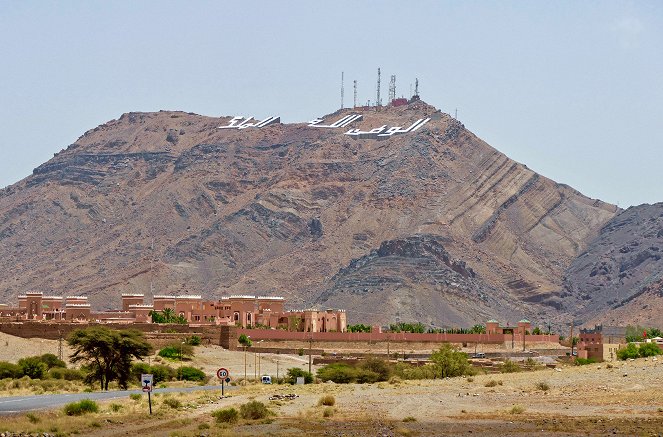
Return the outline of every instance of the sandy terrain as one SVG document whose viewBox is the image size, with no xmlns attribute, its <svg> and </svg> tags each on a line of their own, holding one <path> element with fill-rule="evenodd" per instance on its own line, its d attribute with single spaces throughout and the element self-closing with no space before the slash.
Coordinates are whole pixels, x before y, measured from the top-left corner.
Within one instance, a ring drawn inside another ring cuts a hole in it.
<svg viewBox="0 0 663 437">
<path fill-rule="evenodd" d="M 483 436 L 506 435 L 635 435 L 656 436 L 663 432 L 663 357 L 616 363 L 612 368 L 603 363 L 579 367 L 572 366 L 511 374 L 480 375 L 470 378 L 453 378 L 444 380 L 387 382 L 367 385 L 325 383 L 302 386 L 250 385 L 231 392 L 231 397 L 219 399 L 218 395 L 202 394 L 196 396 L 205 397 L 202 402 L 185 401 L 176 414 L 157 397 L 154 417 L 144 415 L 145 405 L 139 404 L 119 412 L 111 412 L 107 404 L 101 407 L 103 412 L 74 421 L 84 435 L 117 436 L 131 434 L 166 436 L 233 435 L 417 436 L 470 434 Z M 241 422 L 233 426 L 220 426 L 214 422 L 210 412 L 220 408 L 240 405 L 253 399 L 266 403 L 276 414 L 273 419 L 260 422 Z M 222 364 L 234 375 L 243 373 L 244 353 L 212 348 L 199 348 L 194 364 L 201 365 L 209 374 Z M 317 405 L 322 394 L 332 394 L 336 401 L 331 417 L 323 417 L 324 408 Z M 284 369 L 293 365 L 307 366 L 307 357 L 280 357 L 280 368 Z M 22 416 L 7 423 L 18 430 L 35 431 L 39 425 L 31 424 Z M 261 371 L 276 374 L 275 356 L 263 357 Z M 294 393 L 300 396 L 291 401 L 270 401 L 269 397 L 276 393 Z M 38 413 L 56 423 L 62 419 L 62 412 Z M 41 346 L 40 340 L 25 343 Z M 502 383 L 487 387 L 490 380 Z"/>
</svg>

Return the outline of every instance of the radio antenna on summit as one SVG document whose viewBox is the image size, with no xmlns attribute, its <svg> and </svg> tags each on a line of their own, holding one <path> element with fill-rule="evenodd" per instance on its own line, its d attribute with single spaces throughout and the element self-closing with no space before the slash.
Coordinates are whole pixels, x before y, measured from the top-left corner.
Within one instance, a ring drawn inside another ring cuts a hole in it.
<svg viewBox="0 0 663 437">
<path fill-rule="evenodd" d="M 419 97 L 419 91 L 418 87 L 419 85 L 418 78 L 416 78 L 415 81 L 415 89 L 414 96 Z"/>
<path fill-rule="evenodd" d="M 342 72 L 341 77 L 341 109 L 345 108 L 344 107 L 344 72 Z"/>
<path fill-rule="evenodd" d="M 390 81 L 389 92 L 389 99 L 388 104 L 391 104 L 396 98 L 396 77 L 395 75 L 391 75 Z"/>
<path fill-rule="evenodd" d="M 380 88 L 381 74 L 380 68 L 378 68 L 377 87 L 377 96 L 375 104 L 376 108 L 377 107 L 381 106 L 380 92 Z"/>
<path fill-rule="evenodd" d="M 354 80 L 354 108 L 358 107 L 357 106 L 357 80 Z"/>
</svg>

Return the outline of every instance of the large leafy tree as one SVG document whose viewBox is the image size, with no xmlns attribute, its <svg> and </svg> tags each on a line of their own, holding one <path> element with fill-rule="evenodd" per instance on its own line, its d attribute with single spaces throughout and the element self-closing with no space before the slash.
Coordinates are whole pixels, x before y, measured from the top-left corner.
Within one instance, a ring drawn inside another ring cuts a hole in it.
<svg viewBox="0 0 663 437">
<path fill-rule="evenodd" d="M 436 375 L 442 378 L 460 376 L 467 374 L 472 374 L 473 370 L 471 365 L 467 359 L 467 355 L 459 350 L 459 349 L 448 344 L 444 344 L 439 350 L 432 353 L 430 359 L 436 372 Z"/>
<path fill-rule="evenodd" d="M 151 346 L 144 338 L 142 332 L 135 330 L 113 330 L 100 326 L 96 326 L 83 329 L 79 329 L 72 332 L 67 341 L 74 351 L 70 358 L 73 363 L 83 363 L 90 371 L 87 377 L 87 382 L 99 381 L 102 390 L 107 390 L 110 382 L 116 380 L 121 388 L 127 388 L 131 369 L 131 363 L 134 358 L 139 360 L 146 356 L 151 350 Z"/>
</svg>

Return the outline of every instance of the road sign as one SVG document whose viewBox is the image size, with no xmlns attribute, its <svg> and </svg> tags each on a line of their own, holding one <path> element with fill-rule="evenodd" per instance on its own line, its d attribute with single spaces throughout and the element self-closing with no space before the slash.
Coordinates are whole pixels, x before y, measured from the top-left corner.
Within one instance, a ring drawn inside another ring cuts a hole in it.
<svg viewBox="0 0 663 437">
<path fill-rule="evenodd" d="M 143 392 L 151 392 L 153 389 L 153 374 L 142 374 L 141 377 L 142 384 L 142 388 Z"/>
<path fill-rule="evenodd" d="M 230 383 L 231 382 L 231 378 L 230 377 L 226 377 L 225 380 L 226 383 Z"/>
<path fill-rule="evenodd" d="M 229 376 L 229 374 L 228 370 L 224 368 L 221 368 L 217 370 L 217 374 L 216 372 L 218 378 L 223 380 Z"/>
</svg>

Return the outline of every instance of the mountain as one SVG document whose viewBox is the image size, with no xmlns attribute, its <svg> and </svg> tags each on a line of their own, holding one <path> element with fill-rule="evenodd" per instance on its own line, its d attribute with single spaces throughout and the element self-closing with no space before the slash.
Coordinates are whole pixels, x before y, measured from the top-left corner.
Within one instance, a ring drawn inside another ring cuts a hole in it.
<svg viewBox="0 0 663 437">
<path fill-rule="evenodd" d="M 87 295 L 97 307 L 117 307 L 122 292 L 201 294 L 211 298 L 231 293 L 284 295 L 291 306 L 330 305 L 347 308 L 350 322 L 422 321 L 436 326 L 473 324 L 492 317 L 509 322 L 525 316 L 536 321 L 563 320 L 566 316 L 565 297 L 580 292 L 569 290 L 567 269 L 620 210 L 540 175 L 500 153 L 466 129 L 463 124 L 420 100 L 404 106 L 340 111 L 324 116 L 325 124 L 357 112 L 364 118 L 342 129 L 276 123 L 262 128 L 217 129 L 231 122 L 231 117 L 207 117 L 185 112 L 129 113 L 89 131 L 23 180 L 0 191 L 0 300 L 11 301 L 28 290 Z M 352 138 L 344 133 L 351 128 L 366 130 L 382 125 L 405 126 L 425 117 L 432 119 L 418 130 L 382 140 Z"/>
<path fill-rule="evenodd" d="M 642 205 L 629 208 L 618 215 L 604 225 L 598 236 L 571 264 L 565 273 L 566 308 L 581 320 L 589 319 L 593 322 L 613 324 L 638 323 L 645 326 L 660 325 L 663 306 L 663 202 L 652 205 Z"/>
</svg>

